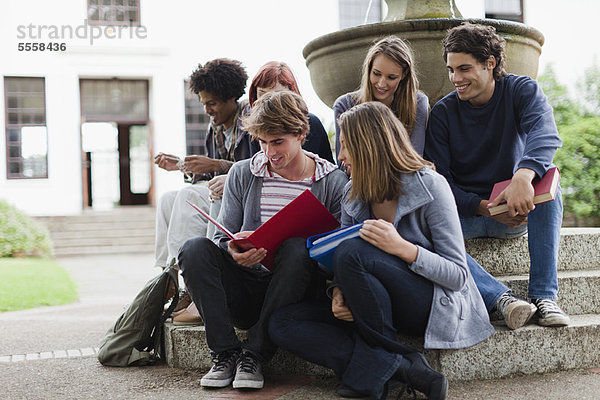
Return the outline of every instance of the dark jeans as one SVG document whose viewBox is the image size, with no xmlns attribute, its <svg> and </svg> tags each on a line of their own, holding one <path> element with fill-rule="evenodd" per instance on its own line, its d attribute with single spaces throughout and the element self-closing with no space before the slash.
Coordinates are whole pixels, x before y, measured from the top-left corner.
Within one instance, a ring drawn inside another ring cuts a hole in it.
<svg viewBox="0 0 600 400">
<path fill-rule="evenodd" d="M 331 301 L 304 302 L 287 306 L 274 313 L 270 319 L 269 335 L 278 346 L 312 362 L 332 369 L 341 381 L 355 390 L 369 394 L 375 398 L 382 398 L 384 386 L 399 368 L 403 354 L 415 352 L 414 348 L 397 342 L 398 333 L 416 336 L 423 336 L 426 328 L 433 296 L 433 283 L 410 270 L 405 262 L 374 247 L 361 239 L 352 239 L 344 242 L 337 249 L 334 256 L 334 268 L 335 278 L 354 317 L 354 322 L 347 322 L 336 319 L 331 313 Z"/>
<path fill-rule="evenodd" d="M 208 346 L 215 353 L 242 347 L 251 351 L 260 357 L 263 362 L 268 361 L 274 354 L 277 348 L 269 338 L 267 332 L 269 318 L 272 312 L 283 306 L 313 297 L 316 292 L 324 289 L 325 279 L 320 273 L 317 263 L 309 257 L 305 239 L 293 238 L 286 241 L 279 247 L 275 256 L 273 273 L 264 272 L 237 264 L 228 253 L 206 238 L 198 237 L 185 242 L 178 257 L 179 263 L 186 286 L 204 321 Z M 248 337 L 247 342 L 242 344 L 235 333 L 234 327 L 247 330 Z"/>
</svg>

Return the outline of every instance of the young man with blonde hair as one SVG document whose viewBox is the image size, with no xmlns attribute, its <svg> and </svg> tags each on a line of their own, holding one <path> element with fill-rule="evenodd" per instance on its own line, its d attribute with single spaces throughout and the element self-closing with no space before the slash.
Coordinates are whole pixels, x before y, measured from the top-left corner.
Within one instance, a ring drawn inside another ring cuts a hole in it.
<svg viewBox="0 0 600 400">
<path fill-rule="evenodd" d="M 215 234 L 214 242 L 202 237 L 189 240 L 183 245 L 178 257 L 184 280 L 193 300 L 200 310 L 205 323 L 207 342 L 213 356 L 214 366 L 201 380 L 201 385 L 207 387 L 226 387 L 232 382 L 234 388 L 263 388 L 262 365 L 270 360 L 276 350 L 267 333 L 269 318 L 272 312 L 285 305 L 300 301 L 323 289 L 325 278 L 319 272 L 318 264 L 309 257 L 304 238 L 292 238 L 284 241 L 275 253 L 273 273 L 264 270 L 260 263 L 266 255 L 266 249 L 252 249 L 245 251 L 233 244 L 225 234 L 219 231 Z M 243 126 L 261 146 L 261 151 L 249 159 L 234 164 L 230 170 L 225 185 L 219 221 L 226 228 L 240 237 L 248 235 L 306 189 L 310 190 L 339 221 L 343 188 L 347 181 L 346 175 L 333 164 L 301 149 L 308 130 L 308 109 L 300 96 L 289 91 L 267 93 L 255 103 L 249 116 L 243 118 Z M 242 343 L 235 334 L 234 327 L 247 330 L 247 340 Z"/>
</svg>

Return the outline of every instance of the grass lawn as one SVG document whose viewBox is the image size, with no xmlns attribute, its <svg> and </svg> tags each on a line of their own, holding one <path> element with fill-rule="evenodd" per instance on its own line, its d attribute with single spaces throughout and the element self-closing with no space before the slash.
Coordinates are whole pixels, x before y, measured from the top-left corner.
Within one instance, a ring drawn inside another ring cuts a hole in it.
<svg viewBox="0 0 600 400">
<path fill-rule="evenodd" d="M 0 312 L 20 310 L 44 306 L 59 305 L 71 303 L 78 299 L 77 287 L 66 271 L 53 260 L 40 258 L 0 258 Z"/>
</svg>

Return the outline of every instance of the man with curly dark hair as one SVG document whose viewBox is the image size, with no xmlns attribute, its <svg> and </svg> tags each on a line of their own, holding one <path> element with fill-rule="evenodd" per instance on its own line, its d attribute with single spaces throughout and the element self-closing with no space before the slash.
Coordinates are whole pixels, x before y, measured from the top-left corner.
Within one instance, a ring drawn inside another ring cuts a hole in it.
<svg viewBox="0 0 600 400">
<path fill-rule="evenodd" d="M 533 205 L 534 190 L 532 182 L 541 177 L 551 168 L 556 150 L 561 144 L 552 109 L 537 82 L 529 77 L 507 74 L 504 69 L 505 57 L 505 40 L 497 34 L 493 26 L 466 23 L 449 30 L 443 42 L 443 53 L 450 79 L 456 90 L 441 99 L 431 110 L 426 136 L 425 155 L 434 162 L 439 172 L 446 177 L 453 191 L 461 219 L 463 234 L 466 239 L 480 237 L 512 238 L 528 234 L 530 262 L 528 297 L 531 303 L 514 297 L 508 288 L 484 270 L 475 260 L 468 256 L 467 261 L 488 310 L 495 308 L 503 314 L 509 328 L 514 329 L 522 327 L 535 313 L 539 326 L 566 326 L 571 321 L 556 303 L 558 291 L 557 264 L 563 210 L 560 187 L 553 201 Z M 495 183 L 510 179 L 512 183 L 493 201 L 488 200 Z M 506 200 L 509 211 L 492 216 L 488 209 Z"/>
<path fill-rule="evenodd" d="M 202 155 L 189 155 L 182 160 L 173 155 L 160 153 L 155 157 L 155 162 L 159 167 L 168 171 L 180 170 L 192 184 L 180 190 L 165 193 L 159 200 L 157 208 L 155 260 L 155 266 L 162 267 L 173 263 L 182 244 L 188 239 L 198 236 L 211 236 L 212 232 L 206 221 L 185 201 L 190 201 L 214 217 L 218 215 L 225 179 L 233 163 L 250 157 L 250 137 L 241 126 L 240 115 L 247 102 L 238 100 L 244 95 L 248 76 L 241 62 L 224 58 L 220 58 L 199 65 L 190 78 L 190 90 L 198 96 L 211 120 L 205 139 L 206 154 Z M 174 323 L 202 323 L 193 303 L 187 309 L 174 316 Z"/>
</svg>

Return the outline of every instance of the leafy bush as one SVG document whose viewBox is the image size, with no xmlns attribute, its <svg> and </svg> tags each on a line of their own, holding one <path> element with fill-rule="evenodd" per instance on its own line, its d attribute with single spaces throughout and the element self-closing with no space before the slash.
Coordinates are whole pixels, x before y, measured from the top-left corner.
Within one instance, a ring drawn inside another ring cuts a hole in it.
<svg viewBox="0 0 600 400">
<path fill-rule="evenodd" d="M 583 96 L 575 100 L 571 99 L 565 86 L 560 84 L 551 65 L 537 78 L 553 109 L 560 137 L 563 141 L 563 147 L 557 150 L 554 162 L 562 172 L 561 182 L 565 214 L 571 214 L 578 218 L 595 218 L 600 217 L 600 70 L 596 65 L 586 70 L 583 81 L 579 86 Z M 587 104 L 581 104 L 585 100 Z"/>
<path fill-rule="evenodd" d="M 563 190 L 565 213 L 573 212 L 575 216 L 600 216 L 600 117 L 593 118 L 583 118 L 573 124 L 560 126 L 559 130 L 563 141 L 563 147 L 558 150 L 554 160 L 562 173 L 561 186 Z"/>
<path fill-rule="evenodd" d="M 0 200 L 0 257 L 29 256 L 50 256 L 52 253 L 52 246 L 47 229 L 27 215 L 5 202 Z"/>
</svg>

